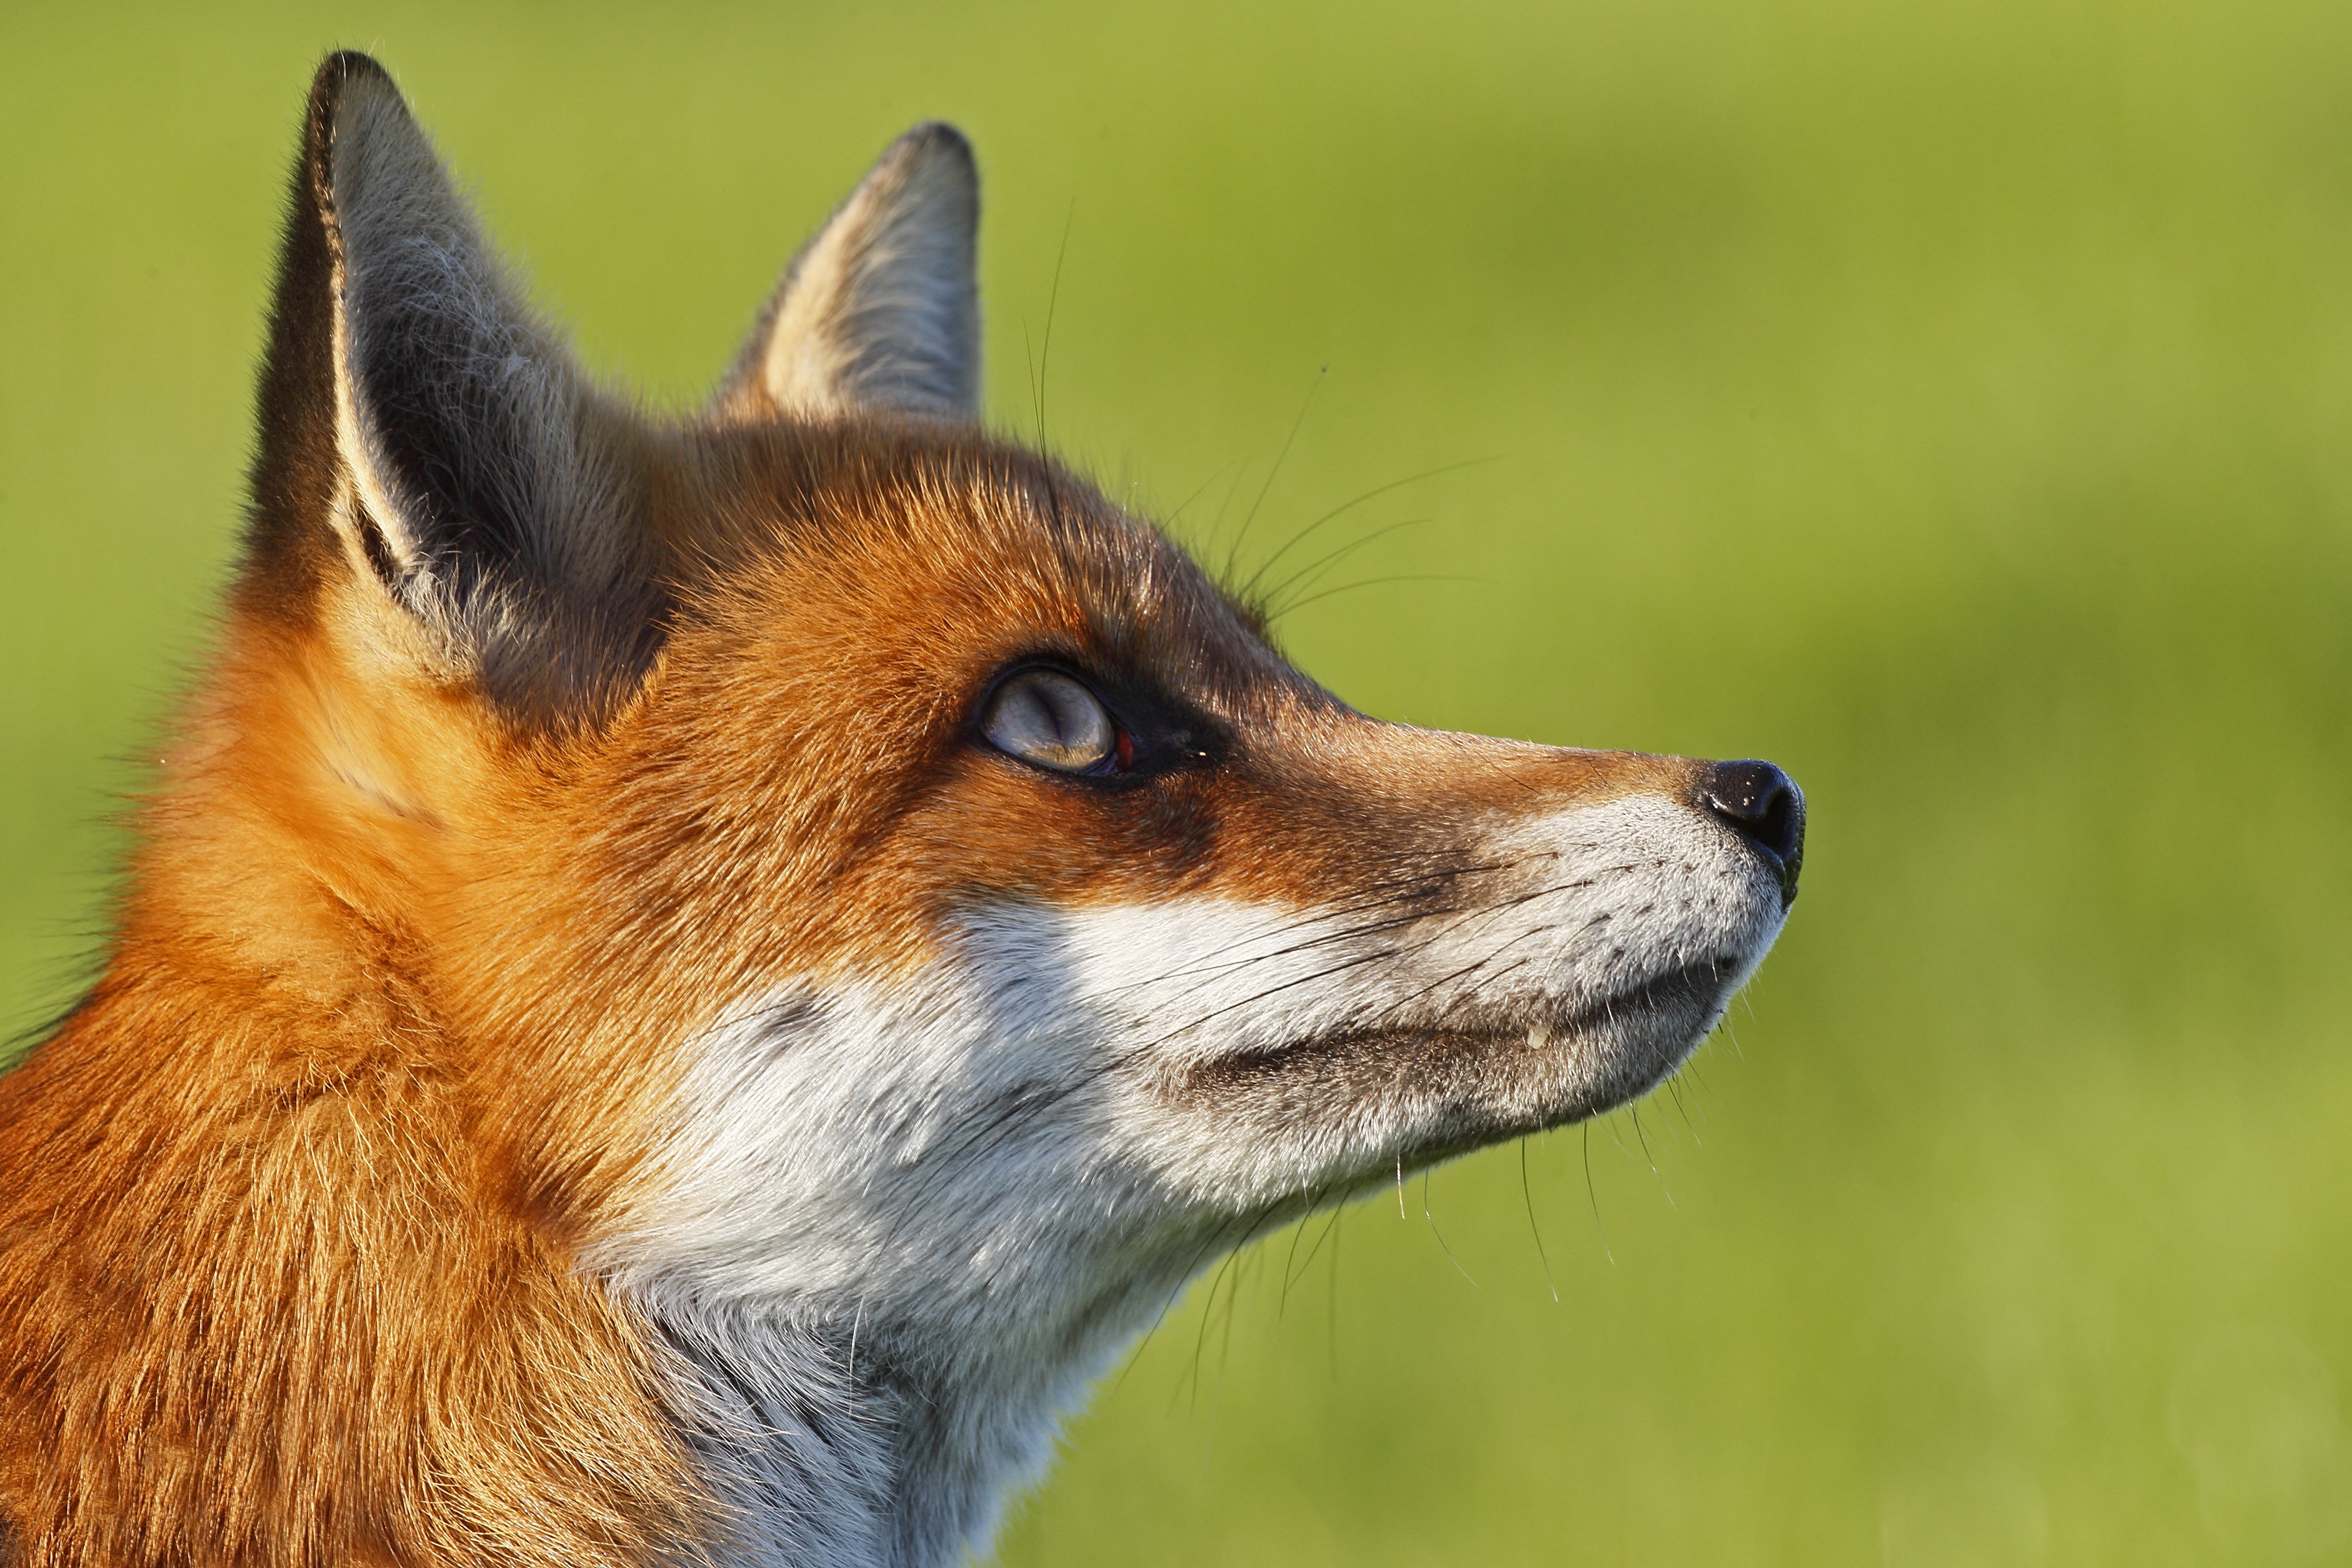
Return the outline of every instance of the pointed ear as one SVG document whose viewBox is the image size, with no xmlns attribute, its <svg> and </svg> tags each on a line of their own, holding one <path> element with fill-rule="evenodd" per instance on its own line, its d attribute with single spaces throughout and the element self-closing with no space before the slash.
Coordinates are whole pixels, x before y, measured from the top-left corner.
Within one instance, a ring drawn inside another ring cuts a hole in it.
<svg viewBox="0 0 2352 1568">
<path fill-rule="evenodd" d="M 975 258 L 979 182 L 970 145 L 951 126 L 929 122 L 899 137 L 792 265 L 717 395 L 713 409 L 720 417 L 754 418 L 796 414 L 831 416 L 856 410 L 899 411 L 976 420 L 980 413 L 981 353 Z"/>
<path fill-rule="evenodd" d="M 263 388 L 247 590 L 282 611 L 308 605 L 329 573 L 346 569 L 373 578 L 422 626 L 430 649 L 495 700 L 525 708 L 591 706 L 643 670 L 656 634 L 657 592 L 626 456 L 635 447 L 629 417 L 594 397 L 558 342 L 523 308 L 387 74 L 365 55 L 330 57 L 314 81 L 282 252 Z"/>
</svg>

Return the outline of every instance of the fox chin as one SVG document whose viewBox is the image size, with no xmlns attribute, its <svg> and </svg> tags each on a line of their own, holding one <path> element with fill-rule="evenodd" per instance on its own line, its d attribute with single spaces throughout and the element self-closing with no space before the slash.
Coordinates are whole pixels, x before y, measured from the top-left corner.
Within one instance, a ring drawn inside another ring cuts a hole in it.
<svg viewBox="0 0 2352 1568">
<path fill-rule="evenodd" d="M 788 1564 L 942 1568 L 986 1548 L 1004 1498 L 1045 1463 L 1058 1418 L 1199 1269 L 1261 1232 L 1436 1160 L 1594 1114 L 1655 1086 L 1707 1035 L 1778 935 L 1798 886 L 1805 806 L 1777 767 L 1528 744 L 1385 724 L 1355 711 L 1285 661 L 1255 608 L 1066 468 L 982 426 L 973 154 L 953 129 L 924 124 L 895 142 L 797 257 L 705 408 L 661 419 L 593 384 L 510 281 L 383 68 L 341 53 L 318 72 L 290 187 L 264 370 L 245 549 L 218 645 L 147 798 L 107 968 L 86 999 L 0 1086 L 0 1561 L 12 1564 Z"/>
</svg>

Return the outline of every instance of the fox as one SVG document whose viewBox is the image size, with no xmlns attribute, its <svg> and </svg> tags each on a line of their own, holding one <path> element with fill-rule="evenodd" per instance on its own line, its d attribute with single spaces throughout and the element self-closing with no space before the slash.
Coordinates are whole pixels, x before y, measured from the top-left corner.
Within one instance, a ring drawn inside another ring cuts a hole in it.
<svg viewBox="0 0 2352 1568">
<path fill-rule="evenodd" d="M 316 72 L 291 177 L 261 365 L 244 541 L 212 650 L 158 750 L 99 978 L 0 1084 L 0 1561 L 17 1568 L 345 1564 L 945 1566 L 987 1552 L 1008 1499 L 1044 1472 L 1062 1419 L 1206 1266 L 1265 1234 L 1472 1151 L 1594 1116 L 1658 1086 L 1707 1037 L 1780 932 L 1799 885 L 1806 804 L 1779 767 L 1475 738 L 1375 721 L 1293 668 L 1258 605 L 1048 453 L 982 418 L 975 155 L 955 129 L 924 123 L 895 142 L 798 254 L 704 406 L 661 416 L 591 380 L 493 248 L 384 68 L 337 52 Z"/>
</svg>

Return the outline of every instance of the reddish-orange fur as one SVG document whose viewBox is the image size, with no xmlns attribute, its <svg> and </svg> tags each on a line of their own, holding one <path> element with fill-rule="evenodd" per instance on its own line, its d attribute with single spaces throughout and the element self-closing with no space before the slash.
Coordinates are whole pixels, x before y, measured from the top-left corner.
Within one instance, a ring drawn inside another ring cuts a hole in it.
<svg viewBox="0 0 2352 1568">
<path fill-rule="evenodd" d="M 659 1388 L 664 1351 L 579 1262 L 583 1247 L 627 1206 L 676 1086 L 681 1039 L 782 974 L 881 973 L 919 962 L 959 900 L 1016 890 L 1070 904 L 1188 890 L 1313 904 L 1485 815 L 1686 787 L 1689 763 L 1420 733 L 1365 721 L 1287 668 L 1242 613 L 1170 544 L 1045 461 L 970 431 L 915 419 L 642 427 L 609 413 L 669 613 L 652 668 L 602 710 L 497 703 L 446 661 L 313 509 L 306 531 L 275 511 L 258 528 L 215 667 L 188 707 L 147 806 L 111 960 L 91 996 L 0 1089 L 0 1558 L 29 1563 L 656 1563 L 690 1553 L 710 1523 Z M 1168 673 L 1224 728 L 1225 765 L 1171 784 L 1147 813 L 968 745 L 975 697 L 993 669 L 1033 655 Z"/>
<path fill-rule="evenodd" d="M 1434 815 L 1621 793 L 1683 764 L 1423 734 L 1366 722 L 1280 669 L 1219 594 L 1169 546 L 1037 460 L 976 437 L 881 427 L 690 433 L 660 448 L 661 530 L 697 568 L 670 643 L 642 691 L 599 728 L 512 726 L 463 691 L 387 675 L 373 645 L 404 631 L 345 573 L 303 626 L 241 606 L 148 811 L 115 957 L 93 997 L 0 1089 L 0 1164 L 24 1176 L 0 1205 L 0 1318 L 12 1322 L 0 1422 L 9 1508 L 28 1561 L 270 1560 L 305 1541 L 309 1560 L 647 1561 L 692 1517 L 691 1491 L 648 1385 L 649 1352 L 624 1312 L 572 1268 L 571 1245 L 625 1179 L 664 1092 L 665 1047 L 771 974 L 919 957 L 940 900 L 992 887 L 1073 900 L 1223 883 L 1260 897 L 1362 880 L 1402 852 L 1392 836 Z M 1104 813 L 1082 792 L 975 763 L 954 745 L 967 713 L 936 703 L 920 729 L 862 721 L 907 710 L 888 690 L 965 694 L 997 662 L 1044 647 L 1218 661 L 1234 703 L 1293 709 L 1255 730 L 1281 739 L 1152 820 Z M 72 1521 L 53 1514 L 60 1469 L 76 1476 Z"/>
</svg>

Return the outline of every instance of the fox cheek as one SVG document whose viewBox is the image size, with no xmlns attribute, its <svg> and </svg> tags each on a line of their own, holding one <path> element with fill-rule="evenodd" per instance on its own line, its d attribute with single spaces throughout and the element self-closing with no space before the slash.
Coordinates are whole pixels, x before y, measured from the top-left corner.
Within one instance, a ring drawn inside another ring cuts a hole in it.
<svg viewBox="0 0 2352 1568">
<path fill-rule="evenodd" d="M 671 1216 L 642 1229 L 656 1253 L 733 1259 L 729 1273 L 805 1289 L 856 1264 L 889 1213 L 924 1212 L 929 1249 L 906 1288 L 953 1294 L 936 1271 L 1000 1250 L 991 1227 L 1021 1191 L 1086 1194 L 1072 1232 L 1047 1246 L 1073 1268 L 1099 1244 L 1127 1258 L 1209 1215 L 1221 1222 L 1271 1203 L 1334 1201 L 1370 1176 L 1603 1110 L 1652 1088 L 1704 1037 L 1780 928 L 1779 885 L 1734 837 L 1689 806 L 1652 795 L 1504 823 L 1458 847 L 1454 874 L 1373 882 L 1307 907 L 1213 891 L 1064 903 L 1025 895 L 965 906 L 938 933 L 935 953 L 909 969 L 791 982 L 734 1008 L 691 1043 L 689 1087 L 651 1210 Z"/>
</svg>

